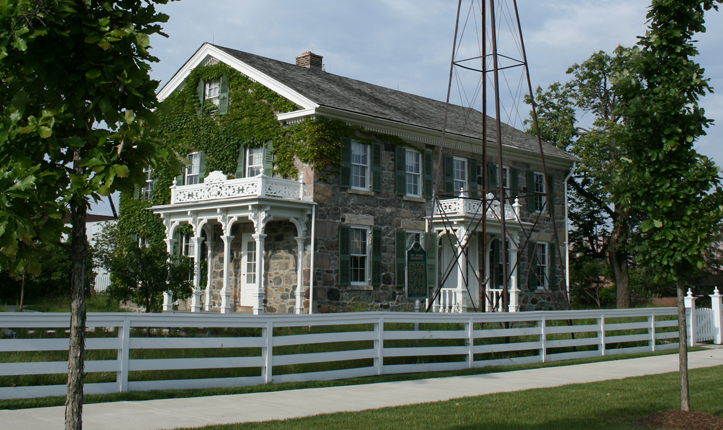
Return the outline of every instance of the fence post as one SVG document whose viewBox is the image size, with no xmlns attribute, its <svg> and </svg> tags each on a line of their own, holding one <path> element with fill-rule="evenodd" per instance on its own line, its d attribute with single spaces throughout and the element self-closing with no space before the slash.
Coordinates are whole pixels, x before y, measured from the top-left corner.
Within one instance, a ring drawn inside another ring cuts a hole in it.
<svg viewBox="0 0 723 430">
<path fill-rule="evenodd" d="M 128 377 L 130 334 L 130 321 L 127 317 L 123 319 L 122 326 L 118 326 L 118 335 L 120 344 L 120 348 L 118 351 L 118 358 L 120 369 L 117 373 L 117 380 L 119 392 L 128 392 Z"/>
<path fill-rule="evenodd" d="M 604 314 L 601 314 L 599 323 L 600 325 L 600 347 L 601 355 L 604 356 L 606 355 L 605 331 L 605 319 Z"/>
<path fill-rule="evenodd" d="M 656 350 L 656 329 L 655 318 L 655 314 L 651 314 L 649 320 L 651 324 L 651 351 L 655 352 Z"/>
<path fill-rule="evenodd" d="M 384 320 L 383 316 L 379 316 L 378 321 L 375 325 L 375 329 L 377 332 L 377 338 L 375 342 L 374 346 L 376 350 L 376 357 L 374 360 L 374 364 L 377 370 L 377 375 L 383 375 L 383 360 L 384 338 L 383 334 L 384 330 Z"/>
<path fill-rule="evenodd" d="M 468 355 L 469 367 L 470 369 L 474 367 L 474 330 L 473 319 L 470 317 L 468 324 Z"/>
<path fill-rule="evenodd" d="M 270 319 L 267 323 L 266 327 L 262 329 L 262 335 L 265 339 L 265 346 L 262 354 L 265 368 L 263 374 L 265 384 L 268 384 L 272 382 L 273 375 L 272 374 L 273 364 L 272 360 L 273 352 L 273 323 Z"/>
<path fill-rule="evenodd" d="M 715 287 L 713 295 L 710 295 L 711 299 L 713 314 L 714 338 L 714 343 L 719 345 L 723 345 L 723 320 L 722 307 L 723 296 L 719 292 L 718 288 Z"/>
<path fill-rule="evenodd" d="M 541 352 L 540 350 L 541 358 L 543 363 L 546 362 L 546 320 L 544 316 L 543 316 L 540 321 L 541 333 L 540 337 L 541 343 Z"/>
<path fill-rule="evenodd" d="M 695 302 L 696 298 L 692 294 L 690 287 L 684 300 L 686 311 L 686 322 L 689 342 L 688 346 L 692 347 L 695 346 L 696 340 L 696 335 L 697 323 Z"/>
</svg>

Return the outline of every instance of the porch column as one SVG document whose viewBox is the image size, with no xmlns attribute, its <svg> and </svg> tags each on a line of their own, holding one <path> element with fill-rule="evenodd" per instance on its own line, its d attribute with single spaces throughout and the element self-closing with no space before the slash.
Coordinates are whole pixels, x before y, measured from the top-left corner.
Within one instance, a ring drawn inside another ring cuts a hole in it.
<svg viewBox="0 0 723 430">
<path fill-rule="evenodd" d="M 231 309 L 230 302 L 232 293 L 229 286 L 230 270 L 230 258 L 231 246 L 234 236 L 228 235 L 224 235 L 220 237 L 224 241 L 223 280 L 223 286 L 221 292 L 220 290 L 221 302 L 220 313 L 225 314 L 230 313 Z"/>
<path fill-rule="evenodd" d="M 491 264 L 492 240 L 489 234 L 486 240 L 486 249 L 484 250 L 485 256 L 485 269 L 486 271 L 484 275 L 486 280 L 485 285 L 485 312 L 494 312 L 493 304 L 494 306 L 494 293 L 490 290 L 493 286 L 493 280 L 491 279 L 491 275 L 492 271 L 490 266 Z"/>
<path fill-rule="evenodd" d="M 462 312 L 466 311 L 466 306 L 464 306 L 464 300 L 466 289 L 465 281 L 468 281 L 467 276 L 467 261 L 466 254 L 461 252 L 461 246 L 465 239 L 467 234 L 466 229 L 460 227 L 457 231 L 457 240 L 455 254 L 459 254 L 458 261 L 458 268 L 459 272 L 457 288 L 455 292 L 455 307 L 458 303 L 459 308 L 457 312 Z"/>
<path fill-rule="evenodd" d="M 172 311 L 173 294 L 171 290 L 163 292 L 163 305 L 162 312 Z M 169 255 L 172 255 L 174 246 L 177 241 L 171 238 L 167 238 L 164 240 L 167 246 L 167 251 Z"/>
<path fill-rule="evenodd" d="M 303 289 L 303 276 L 304 254 L 304 249 L 305 237 L 301 236 L 302 237 L 297 236 L 295 238 L 297 242 L 297 286 L 295 294 L 295 314 L 300 315 L 303 313 L 302 291 Z"/>
<path fill-rule="evenodd" d="M 715 287 L 713 295 L 708 295 L 711 297 L 711 301 L 713 313 L 713 318 L 714 332 L 715 338 L 714 343 L 718 345 L 723 345 L 723 326 L 722 321 L 723 315 L 721 311 L 722 303 L 722 298 L 717 287 Z"/>
<path fill-rule="evenodd" d="M 264 240 L 267 235 L 263 233 L 259 233 L 251 235 L 255 239 L 256 249 L 256 268 L 257 274 L 256 278 L 257 286 L 257 290 L 252 295 L 254 299 L 253 304 L 253 315 L 259 315 L 263 313 L 263 300 L 265 295 L 263 286 L 264 264 Z"/>
<path fill-rule="evenodd" d="M 201 262 L 201 246 L 204 239 L 203 237 L 197 236 L 198 232 L 196 232 L 194 237 L 191 239 L 194 249 L 194 267 L 193 288 L 191 308 L 191 312 L 200 312 L 201 308 L 201 300 L 202 292 L 200 288 Z"/>
<path fill-rule="evenodd" d="M 213 238 L 212 234 L 208 234 L 209 239 L 207 242 L 207 282 L 205 292 L 205 296 L 204 311 L 211 311 L 212 308 L 211 303 L 211 284 L 213 268 L 212 253 L 213 242 L 212 239 Z"/>
<path fill-rule="evenodd" d="M 518 249 L 516 244 L 509 240 L 509 248 L 510 256 L 509 267 L 513 268 L 508 285 L 509 299 L 508 312 L 518 312 L 519 308 L 519 295 L 520 291 L 517 284 L 517 257 Z"/>
</svg>

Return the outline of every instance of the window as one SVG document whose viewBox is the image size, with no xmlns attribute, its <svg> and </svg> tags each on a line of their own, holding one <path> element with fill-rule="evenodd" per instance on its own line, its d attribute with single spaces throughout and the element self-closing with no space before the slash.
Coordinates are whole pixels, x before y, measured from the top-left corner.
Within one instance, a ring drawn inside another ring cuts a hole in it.
<svg viewBox="0 0 723 430">
<path fill-rule="evenodd" d="M 364 228 L 356 228 L 352 227 L 350 230 L 350 246 L 351 268 L 351 284 L 367 284 L 368 280 L 367 276 L 368 256 L 369 249 L 368 244 L 368 229 Z"/>
<path fill-rule="evenodd" d="M 199 182 L 200 159 L 200 155 L 197 151 L 188 155 L 188 158 L 191 164 L 190 166 L 185 168 L 184 183 L 186 185 L 198 184 Z"/>
<path fill-rule="evenodd" d="M 362 189 L 369 189 L 369 145 L 363 144 L 352 140 L 351 149 L 352 149 L 351 156 L 351 188 Z"/>
<path fill-rule="evenodd" d="M 254 177 L 260 175 L 263 165 L 264 147 L 259 147 L 255 148 L 247 148 L 246 173 L 246 177 Z M 267 175 L 271 172 L 263 172 Z"/>
<path fill-rule="evenodd" d="M 247 244 L 246 255 L 246 285 L 252 285 L 256 284 L 256 244 L 255 240 L 248 240 L 246 246 Z"/>
<path fill-rule="evenodd" d="M 536 260 L 536 269 L 537 279 L 534 281 L 538 283 L 538 288 L 545 288 L 547 285 L 547 243 L 538 243 L 536 246 L 535 258 Z"/>
<path fill-rule="evenodd" d="M 503 276 L 507 276 L 509 281 L 510 269 L 510 263 L 509 242 L 505 240 L 505 247 L 507 267 L 507 271 L 505 273 L 503 270 L 503 256 L 501 246 L 500 247 L 501 240 L 497 238 L 494 249 L 497 254 L 495 259 L 497 263 L 496 274 L 497 278 L 495 282 L 501 289 L 504 284 Z"/>
<path fill-rule="evenodd" d="M 546 192 L 545 187 L 545 179 L 543 174 L 538 172 L 534 172 L 534 181 L 535 203 L 535 211 L 542 211 L 545 201 L 545 197 L 543 194 Z"/>
<path fill-rule="evenodd" d="M 220 81 L 212 81 L 205 84 L 205 99 L 211 101 L 215 106 L 219 106 L 220 85 Z"/>
<path fill-rule="evenodd" d="M 497 169 L 497 164 L 490 163 L 488 170 L 488 183 L 490 188 L 497 187 L 498 176 Z M 509 166 L 503 166 L 502 175 L 503 184 L 503 188 L 508 189 L 510 188 L 509 179 Z M 483 185 L 483 166 L 478 164 L 477 169 L 477 183 L 481 188 Z"/>
<path fill-rule="evenodd" d="M 187 233 L 181 236 L 181 245 L 182 255 L 186 256 L 193 259 L 195 255 L 194 245 L 192 241 L 192 233 Z"/>
<path fill-rule="evenodd" d="M 423 245 L 422 240 L 422 233 L 420 232 L 406 232 L 406 245 L 405 250 L 409 250 L 415 242 L 420 243 L 420 245 Z"/>
<path fill-rule="evenodd" d="M 453 162 L 453 178 L 454 182 L 453 187 L 453 191 L 458 194 L 462 191 L 468 191 L 467 180 L 467 161 L 466 159 L 454 157 Z"/>
<path fill-rule="evenodd" d="M 416 151 L 406 149 L 406 195 L 417 197 L 421 197 L 422 190 L 421 183 L 421 154 Z"/>
<path fill-rule="evenodd" d="M 144 187 L 142 187 L 141 192 L 142 199 L 146 200 L 150 200 L 152 196 L 152 192 L 154 184 L 154 180 L 152 178 L 152 170 L 150 167 L 146 167 L 143 169 L 146 179 L 146 183 Z"/>
</svg>

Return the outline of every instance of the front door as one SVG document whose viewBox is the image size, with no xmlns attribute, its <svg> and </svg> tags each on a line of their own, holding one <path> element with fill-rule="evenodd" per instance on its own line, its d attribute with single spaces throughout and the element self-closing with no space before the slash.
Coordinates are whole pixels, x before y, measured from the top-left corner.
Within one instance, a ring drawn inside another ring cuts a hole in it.
<svg viewBox="0 0 723 430">
<path fill-rule="evenodd" d="M 254 298 L 253 294 L 257 289 L 256 247 L 256 243 L 251 233 L 246 233 L 242 235 L 241 277 L 240 298 L 240 306 L 254 306 Z"/>
</svg>

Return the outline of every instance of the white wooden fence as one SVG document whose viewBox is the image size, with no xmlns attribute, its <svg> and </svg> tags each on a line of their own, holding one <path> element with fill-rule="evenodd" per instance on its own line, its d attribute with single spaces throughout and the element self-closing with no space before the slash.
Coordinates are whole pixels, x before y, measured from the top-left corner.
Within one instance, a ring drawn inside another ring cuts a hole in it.
<svg viewBox="0 0 723 430">
<path fill-rule="evenodd" d="M 487 366 L 532 363 L 677 348 L 677 321 L 674 307 L 621 310 L 503 313 L 437 314 L 373 312 L 339 314 L 258 316 L 178 313 L 172 314 L 88 313 L 87 321 L 85 394 L 94 394 L 140 390 L 191 389 L 240 386 L 278 382 L 340 379 L 375 375 L 463 369 Z M 0 313 L 0 372 L 0 399 L 65 395 L 65 378 L 67 363 L 62 352 L 68 349 L 69 314 Z M 46 385 L 49 377 L 36 375 L 55 375 L 54 385 Z"/>
</svg>

